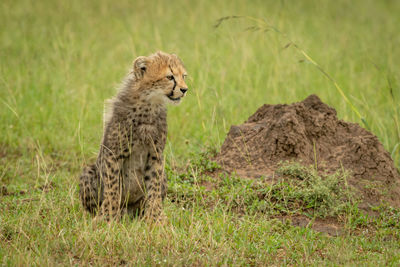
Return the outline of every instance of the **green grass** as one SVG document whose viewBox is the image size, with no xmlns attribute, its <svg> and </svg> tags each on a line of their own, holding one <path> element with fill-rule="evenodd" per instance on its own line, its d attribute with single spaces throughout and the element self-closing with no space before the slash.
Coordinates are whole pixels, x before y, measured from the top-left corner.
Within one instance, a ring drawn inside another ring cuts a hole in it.
<svg viewBox="0 0 400 267">
<path fill-rule="evenodd" d="M 313 93 L 336 109 L 341 119 L 362 124 L 358 112 L 395 160 L 396 167 L 400 167 L 400 58 L 398 26 L 400 22 L 400 4 L 395 1 L 215 1 L 49 1 L 7 1 L 0 2 L 0 189 L 0 265 L 72 265 L 76 264 L 113 265 L 118 264 L 165 265 L 261 265 L 266 263 L 278 265 L 397 265 L 400 261 L 400 211 L 386 207 L 375 207 L 378 216 L 373 218 L 363 214 L 352 199 L 340 198 L 343 209 L 335 212 L 336 202 L 329 202 L 310 217 L 339 214 L 345 230 L 343 235 L 332 237 L 313 231 L 310 227 L 300 228 L 272 218 L 277 214 L 292 213 L 310 214 L 309 204 L 321 204 L 316 197 L 336 187 L 323 184 L 314 175 L 310 188 L 301 183 L 268 185 L 261 180 L 259 184 L 233 176 L 225 176 L 218 179 L 201 175 L 202 171 L 219 167 L 198 155 L 207 147 L 219 149 L 231 124 L 241 124 L 262 104 L 288 103 L 298 101 Z M 104 100 L 113 96 L 135 57 L 152 53 L 158 50 L 176 53 L 183 59 L 190 75 L 188 95 L 180 106 L 169 108 L 169 133 L 165 153 L 169 175 L 169 194 L 164 206 L 171 224 L 151 229 L 140 221 L 126 218 L 122 223 L 93 225 L 91 218 L 80 206 L 77 195 L 77 177 L 83 165 L 95 158 L 101 138 Z M 259 24 L 246 19 L 224 21 L 218 28 L 213 28 L 219 18 L 232 15 L 242 15 L 264 19 L 283 33 L 245 30 Z M 345 100 L 332 81 L 328 79 L 294 46 L 285 47 L 289 42 L 285 34 L 334 79 L 349 101 Z M 267 199 L 260 200 L 260 190 L 270 190 Z M 208 190 L 203 184 L 215 184 L 215 188 Z"/>
</svg>

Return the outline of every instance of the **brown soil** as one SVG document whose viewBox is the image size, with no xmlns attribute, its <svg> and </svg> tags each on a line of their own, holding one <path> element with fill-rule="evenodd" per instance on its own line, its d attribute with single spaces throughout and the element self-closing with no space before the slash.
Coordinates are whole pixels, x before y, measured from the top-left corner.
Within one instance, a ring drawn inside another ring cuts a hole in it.
<svg viewBox="0 0 400 267">
<path fill-rule="evenodd" d="M 288 220 L 290 220 L 290 221 L 293 226 L 304 227 L 308 227 L 313 229 L 314 231 L 327 233 L 328 235 L 333 236 L 338 236 L 343 233 L 342 227 L 337 221 L 335 218 L 326 218 L 322 219 L 320 218 L 316 218 L 312 220 L 303 215 L 299 215 L 295 216 L 286 216 L 276 217 L 276 219 L 278 219 L 284 222 Z"/>
<path fill-rule="evenodd" d="M 262 105 L 244 124 L 231 127 L 216 160 L 226 172 L 236 172 L 240 177 L 255 178 L 262 176 L 273 176 L 279 162 L 287 160 L 296 160 L 308 165 L 317 163 L 318 170 L 327 173 L 332 173 L 343 167 L 351 173 L 348 182 L 362 195 L 364 208 L 386 202 L 393 207 L 400 207 L 400 176 L 390 156 L 376 136 L 356 124 L 343 121 L 338 119 L 335 110 L 322 102 L 317 96 L 311 95 L 301 102 L 288 105 Z"/>
</svg>

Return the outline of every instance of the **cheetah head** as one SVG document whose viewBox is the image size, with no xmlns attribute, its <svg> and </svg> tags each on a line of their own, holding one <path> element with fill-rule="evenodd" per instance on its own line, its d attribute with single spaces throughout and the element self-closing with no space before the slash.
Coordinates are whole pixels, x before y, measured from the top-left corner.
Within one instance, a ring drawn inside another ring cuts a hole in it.
<svg viewBox="0 0 400 267">
<path fill-rule="evenodd" d="M 182 61 L 175 55 L 162 52 L 158 52 L 147 57 L 141 56 L 134 61 L 133 71 L 132 71 L 136 81 L 148 100 L 154 103 L 164 103 L 179 104 L 182 98 L 185 96 L 188 89 L 185 80 L 187 73 Z"/>
</svg>

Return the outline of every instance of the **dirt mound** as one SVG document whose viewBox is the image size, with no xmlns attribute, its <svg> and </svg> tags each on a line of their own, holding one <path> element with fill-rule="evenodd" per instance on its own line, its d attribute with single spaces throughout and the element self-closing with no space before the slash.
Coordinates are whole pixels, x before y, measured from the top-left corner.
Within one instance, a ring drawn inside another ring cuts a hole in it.
<svg viewBox="0 0 400 267">
<path fill-rule="evenodd" d="M 277 163 L 287 160 L 294 160 L 299 161 L 306 165 L 316 165 L 321 172 L 332 173 L 343 167 L 351 173 L 348 183 L 360 191 L 366 205 L 376 205 L 385 200 L 395 207 L 400 207 L 400 176 L 390 156 L 376 136 L 354 123 L 349 123 L 338 119 L 335 110 L 322 102 L 316 95 L 311 95 L 301 102 L 288 105 L 262 105 L 244 124 L 231 127 L 229 132 L 216 159 L 225 171 L 234 172 L 243 177 L 256 178 L 262 176 L 272 176 L 277 167 Z"/>
</svg>

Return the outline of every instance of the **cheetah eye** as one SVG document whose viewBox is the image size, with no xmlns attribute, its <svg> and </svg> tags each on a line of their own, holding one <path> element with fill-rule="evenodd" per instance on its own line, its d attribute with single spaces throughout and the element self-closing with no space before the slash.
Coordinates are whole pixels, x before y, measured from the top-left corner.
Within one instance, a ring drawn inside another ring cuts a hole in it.
<svg viewBox="0 0 400 267">
<path fill-rule="evenodd" d="M 172 75 L 168 75 L 165 77 L 169 80 L 173 80 L 174 78 L 174 76 Z"/>
<path fill-rule="evenodd" d="M 185 74 L 182 76 L 184 80 L 186 79 L 187 75 Z"/>
</svg>

